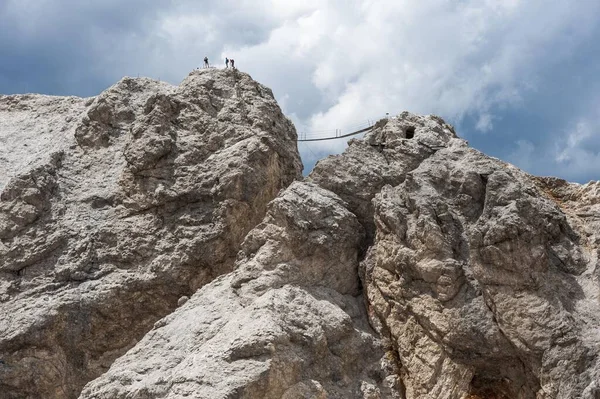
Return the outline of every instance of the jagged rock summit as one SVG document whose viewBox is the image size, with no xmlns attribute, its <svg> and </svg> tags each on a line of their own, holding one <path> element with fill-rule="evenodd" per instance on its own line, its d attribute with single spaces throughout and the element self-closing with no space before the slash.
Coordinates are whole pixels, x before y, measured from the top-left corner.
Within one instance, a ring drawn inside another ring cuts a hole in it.
<svg viewBox="0 0 600 399">
<path fill-rule="evenodd" d="M 35 95 L 1 96 L 0 105 L 0 287 L 0 398 L 76 398 L 85 383 L 103 374 L 115 359 L 136 343 L 161 318 L 175 309 L 180 297 L 189 296 L 206 283 L 231 270 L 242 239 L 264 216 L 267 204 L 283 188 L 300 177 L 302 167 L 297 150 L 295 128 L 281 112 L 270 90 L 239 71 L 210 70 L 193 72 L 178 86 L 143 78 L 126 78 L 93 99 L 63 98 Z"/>
<path fill-rule="evenodd" d="M 371 324 L 391 341 L 399 362 L 404 394 L 406 398 L 462 398 L 468 395 L 479 398 L 600 398 L 600 316 L 600 294 L 598 260 L 598 182 L 581 185 L 550 178 L 536 178 L 508 164 L 482 154 L 455 137 L 450 127 L 437 118 L 415 116 L 404 113 L 374 131 L 361 141 L 354 141 L 343 155 L 329 158 L 318 164 L 310 177 L 320 185 L 339 194 L 368 229 L 374 229 L 360 268 Z"/>
<path fill-rule="evenodd" d="M 12 169 L 1 179 L 0 216 L 0 310 L 0 393 L 9 398 L 222 398 L 499 399 L 600 398 L 600 292 L 598 263 L 600 194 L 597 181 L 582 186 L 551 178 L 538 178 L 471 148 L 441 118 L 404 113 L 379 122 L 363 139 L 351 140 L 345 153 L 320 160 L 308 177 L 302 179 L 293 126 L 281 113 L 268 90 L 237 71 L 194 71 L 178 88 L 149 80 L 126 79 L 93 100 L 21 96 L 0 98 L 1 141 L 11 137 L 12 155 L 0 153 L 0 161 Z M 46 131 L 34 118 L 33 110 L 48 122 Z M 23 151 L 17 141 L 32 147 Z"/>
</svg>

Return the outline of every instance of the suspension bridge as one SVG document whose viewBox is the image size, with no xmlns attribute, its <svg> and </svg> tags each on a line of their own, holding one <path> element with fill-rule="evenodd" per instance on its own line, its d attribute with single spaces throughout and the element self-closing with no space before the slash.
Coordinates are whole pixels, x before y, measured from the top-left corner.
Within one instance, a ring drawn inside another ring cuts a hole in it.
<svg viewBox="0 0 600 399">
<path fill-rule="evenodd" d="M 344 138 L 360 134 L 372 130 L 375 125 L 376 121 L 372 120 L 367 120 L 367 121 L 341 129 L 334 129 L 309 132 L 302 132 L 298 134 L 297 142 L 306 142 L 315 141 L 332 140 Z"/>
</svg>

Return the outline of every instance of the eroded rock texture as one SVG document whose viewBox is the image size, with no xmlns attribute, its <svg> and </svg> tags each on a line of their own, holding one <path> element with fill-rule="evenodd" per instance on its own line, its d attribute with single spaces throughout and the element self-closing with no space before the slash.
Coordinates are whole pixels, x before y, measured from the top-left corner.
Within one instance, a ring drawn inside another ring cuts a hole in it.
<svg viewBox="0 0 600 399">
<path fill-rule="evenodd" d="M 582 186 L 551 178 L 535 178 L 508 164 L 471 149 L 440 117 L 405 114 L 379 122 L 363 139 L 351 141 L 345 153 L 320 161 L 308 178 L 298 182 L 300 167 L 292 125 L 280 112 L 269 90 L 235 71 L 194 71 L 178 88 L 145 79 L 125 79 L 95 99 L 24 96 L 0 97 L 1 166 L 8 168 L 0 177 L 0 396 L 10 398 L 85 398 L 89 399 L 220 398 L 501 399 L 600 398 L 600 293 L 598 261 L 600 218 L 600 187 L 596 181 Z"/>
<path fill-rule="evenodd" d="M 368 324 L 363 300 L 359 295 L 358 248 L 364 233 L 354 214 L 348 211 L 344 202 L 334 194 L 313 184 L 297 182 L 271 203 L 265 220 L 245 237 L 235 271 L 205 286 L 181 308 L 155 325 L 139 344 L 115 362 L 108 373 L 85 387 L 82 398 L 284 398 L 399 398 L 396 363 L 393 354 L 385 353 L 384 347 Z"/>
<path fill-rule="evenodd" d="M 548 179 L 536 179 L 512 166 L 473 150 L 439 119 L 404 114 L 371 134 L 363 141 L 352 144 L 346 153 L 319 163 L 311 175 L 312 179 L 340 194 L 368 228 L 373 223 L 374 239 L 361 266 L 371 321 L 381 334 L 392 340 L 401 365 L 401 376 L 407 398 L 462 398 L 468 395 L 484 398 L 600 398 L 598 385 L 600 366 L 598 359 L 600 331 L 596 228 L 598 213 L 595 182 L 584 186 Z M 412 127 L 415 131 L 412 139 L 405 138 Z"/>
<path fill-rule="evenodd" d="M 83 398 L 235 397 L 338 398 L 598 398 L 598 273 L 596 267 L 596 184 L 580 186 L 553 179 L 534 178 L 507 164 L 473 150 L 442 119 L 405 114 L 380 124 L 363 140 L 354 140 L 344 154 L 321 161 L 305 183 L 296 183 L 272 203 L 267 218 L 245 240 L 235 272 L 202 288 L 185 306 L 161 322 L 134 349 L 116 362 L 109 372 L 86 387 Z M 362 285 L 357 282 L 357 259 Z M 377 333 L 364 324 L 365 316 Z"/>
<path fill-rule="evenodd" d="M 264 218 L 267 203 L 299 176 L 302 168 L 295 143 L 296 133 L 290 121 L 283 116 L 270 90 L 238 71 L 194 71 L 178 87 L 147 79 L 124 79 L 93 99 L 63 98 L 33 95 L 0 97 L 0 345 L 0 398 L 75 398 L 85 383 L 105 372 L 114 360 L 137 342 L 161 318 L 176 308 L 179 298 L 194 293 L 200 286 L 231 270 L 242 239 Z"/>
</svg>

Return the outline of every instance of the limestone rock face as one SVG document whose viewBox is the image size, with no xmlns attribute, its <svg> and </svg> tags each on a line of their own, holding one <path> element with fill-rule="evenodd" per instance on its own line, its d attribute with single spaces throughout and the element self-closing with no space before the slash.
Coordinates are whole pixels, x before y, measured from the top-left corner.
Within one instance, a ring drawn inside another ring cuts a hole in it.
<svg viewBox="0 0 600 399">
<path fill-rule="evenodd" d="M 186 398 L 533 399 L 600 398 L 600 267 L 600 183 L 579 185 L 552 178 L 538 178 L 472 149 L 440 117 L 405 114 L 379 122 L 363 139 L 351 141 L 345 153 L 321 160 L 307 179 L 299 182 L 301 165 L 296 148 L 294 127 L 281 113 L 269 90 L 237 71 L 196 70 L 177 87 L 145 79 L 125 79 L 94 99 L 58 98 L 31 95 L 0 97 L 0 378 L 0 398 L 171 399 Z"/>
<path fill-rule="evenodd" d="M 581 186 L 549 178 L 537 178 L 472 149 L 439 118 L 405 114 L 380 124 L 362 140 L 355 140 L 344 154 L 320 161 L 305 183 L 295 183 L 271 203 L 266 219 L 245 238 L 235 271 L 203 287 L 177 311 L 159 322 L 141 342 L 113 365 L 109 372 L 86 386 L 81 398 L 181 398 L 185 397 L 308 398 L 597 398 L 600 366 L 598 359 L 600 315 L 597 257 L 598 184 Z"/>
<path fill-rule="evenodd" d="M 411 170 L 396 168 L 399 184 L 383 185 L 372 201 L 376 238 L 361 266 L 369 305 L 380 331 L 393 341 L 401 366 L 401 375 L 407 398 L 462 398 L 469 394 L 484 398 L 599 398 L 600 365 L 599 361 L 600 319 L 597 225 L 597 183 L 582 186 L 550 179 L 537 179 L 512 166 L 467 147 L 464 141 L 448 136 L 449 140 Z M 426 141 L 430 133 L 417 128 L 413 141 Z M 404 147 L 396 147 L 395 156 L 400 158 L 412 144 L 406 143 Z M 415 117 L 406 116 L 404 122 L 411 122 Z"/>
<path fill-rule="evenodd" d="M 385 184 L 395 186 L 402 182 L 408 172 L 416 168 L 424 160 L 457 137 L 452 127 L 436 116 L 424 117 L 404 112 L 397 118 L 378 122 L 375 129 L 367 134 L 365 138 L 360 140 L 354 139 L 349 142 L 349 146 L 343 154 L 331 156 L 319 161 L 309 176 L 310 180 L 336 193 L 348 203 L 351 211 L 355 213 L 365 228 L 370 243 L 375 233 L 372 200 Z M 406 139 L 412 134 L 416 136 L 411 139 Z"/>
<path fill-rule="evenodd" d="M 359 295 L 358 249 L 364 233 L 355 215 L 348 211 L 345 204 L 338 196 L 313 184 L 296 182 L 270 204 L 266 218 L 244 240 L 235 271 L 204 286 L 181 308 L 156 324 L 140 343 L 113 364 L 109 372 L 86 386 L 81 398 L 240 398 L 401 398 L 394 355 L 385 353 L 385 348 L 369 326 L 363 300 Z"/>
<path fill-rule="evenodd" d="M 0 397 L 5 398 L 76 398 L 85 383 L 105 372 L 114 360 L 141 339 L 157 320 L 175 310 L 181 297 L 191 295 L 201 286 L 232 269 L 240 245 L 247 233 L 264 218 L 267 203 L 301 174 L 302 167 L 297 150 L 295 128 L 281 112 L 270 90 L 239 71 L 193 71 L 178 87 L 152 80 L 126 78 L 93 99 L 63 98 L 34 95 L 0 96 L 0 351 Z"/>
</svg>

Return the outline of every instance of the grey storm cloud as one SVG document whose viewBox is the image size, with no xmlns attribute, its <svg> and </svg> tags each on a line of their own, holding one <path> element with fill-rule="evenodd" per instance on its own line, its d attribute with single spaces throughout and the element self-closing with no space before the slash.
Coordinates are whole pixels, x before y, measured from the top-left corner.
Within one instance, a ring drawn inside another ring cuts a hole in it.
<svg viewBox="0 0 600 399">
<path fill-rule="evenodd" d="M 103 75 L 97 73 L 107 48 L 126 37 L 145 34 L 147 27 L 151 27 L 160 11 L 160 1 L 145 1 L 137 0 L 125 2 L 117 1 L 90 2 L 80 1 L 21 1 L 7 0 L 0 5 L 0 23 L 5 33 L 0 38 L 0 51 L 3 55 L 3 60 L 0 66 L 0 76 L 3 92 L 22 92 L 31 91 L 58 94 L 94 95 L 107 84 Z"/>
<path fill-rule="evenodd" d="M 94 95 L 124 75 L 142 74 L 177 81 L 186 72 L 199 64 L 205 53 L 219 54 L 223 45 L 239 46 L 256 44 L 266 39 L 275 21 L 248 12 L 250 3 L 243 8 L 233 2 L 211 2 L 150 0 L 102 1 L 58 0 L 9 0 L 0 4 L 0 23 L 5 34 L 0 37 L 0 52 L 3 56 L 0 68 L 0 87 L 5 94 L 32 91 L 56 94 Z M 181 30 L 172 36 L 172 31 L 178 23 Z M 184 50 L 183 54 L 174 54 L 174 48 Z"/>
</svg>

